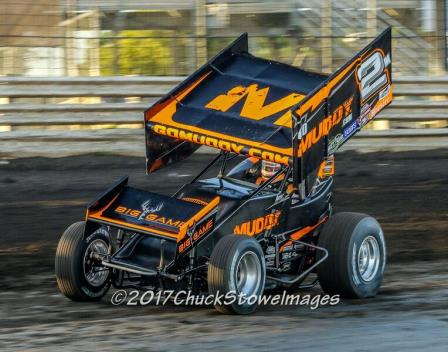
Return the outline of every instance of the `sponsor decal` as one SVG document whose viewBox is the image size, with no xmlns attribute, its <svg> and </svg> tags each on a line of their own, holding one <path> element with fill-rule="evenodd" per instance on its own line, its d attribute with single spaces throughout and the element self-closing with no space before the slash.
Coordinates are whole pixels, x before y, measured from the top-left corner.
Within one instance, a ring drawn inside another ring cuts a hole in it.
<svg viewBox="0 0 448 352">
<path fill-rule="evenodd" d="M 352 114 L 349 114 L 348 116 L 343 119 L 342 126 L 343 127 L 349 123 L 352 119 Z"/>
<path fill-rule="evenodd" d="M 276 227 L 279 223 L 279 219 L 281 212 L 277 210 L 270 214 L 251 220 L 235 226 L 233 230 L 234 234 L 240 235 L 255 236 L 267 230 L 270 230 Z"/>
<path fill-rule="evenodd" d="M 163 125 L 156 124 L 151 127 L 154 132 L 158 134 L 167 136 L 175 139 L 179 139 L 220 149 L 238 154 L 245 154 L 251 157 L 254 157 L 286 165 L 289 165 L 289 157 L 276 153 L 256 148 L 251 147 L 241 144 L 203 135 L 193 132 L 179 129 L 172 127 L 167 127 Z"/>
<path fill-rule="evenodd" d="M 361 97 L 362 102 L 366 101 L 375 96 L 375 93 L 386 85 L 390 83 L 389 71 L 386 67 L 386 63 L 390 63 L 390 57 L 384 55 L 384 52 L 380 49 L 376 49 L 365 59 L 358 65 L 356 72 L 356 77 Z"/>
<path fill-rule="evenodd" d="M 372 119 L 377 114 L 387 105 L 392 101 L 392 92 L 390 89 L 386 94 L 373 108 L 369 113 L 369 120 Z"/>
<path fill-rule="evenodd" d="M 329 141 L 328 152 L 330 154 L 334 153 L 339 147 L 343 141 L 344 139 L 342 134 L 340 133 L 334 137 L 334 138 Z"/>
<path fill-rule="evenodd" d="M 319 178 L 322 179 L 334 175 L 335 171 L 334 162 L 334 156 L 328 156 L 321 164 L 319 168 L 318 175 Z"/>
<path fill-rule="evenodd" d="M 215 220 L 215 219 L 214 215 L 213 217 L 206 221 L 202 224 L 194 228 L 194 232 L 187 237 L 186 237 L 184 241 L 179 244 L 178 249 L 178 253 L 181 253 L 191 246 L 193 244 L 203 237 L 213 229 Z"/>
<path fill-rule="evenodd" d="M 356 121 L 357 121 L 359 128 L 361 128 L 365 126 L 370 119 L 369 116 L 371 109 L 371 108 L 370 104 L 366 104 L 361 107 L 361 113 L 359 117 L 358 117 Z"/>
<path fill-rule="evenodd" d="M 379 94 L 379 100 L 380 100 L 386 97 L 388 94 L 390 90 L 390 85 L 387 85 L 385 89 L 382 90 Z"/>
<path fill-rule="evenodd" d="M 145 216 L 149 214 L 150 213 L 156 213 L 160 211 L 163 207 L 163 203 L 159 202 L 159 203 L 153 206 L 151 204 L 151 200 L 148 200 L 141 204 L 142 210 L 141 214 L 138 219 L 139 220 L 144 220 Z"/>
<path fill-rule="evenodd" d="M 345 140 L 349 138 L 351 136 L 356 132 L 358 128 L 358 124 L 357 121 L 353 121 L 345 130 L 344 128 L 343 135 L 343 139 Z"/>
<path fill-rule="evenodd" d="M 339 125 L 344 117 L 346 117 L 352 113 L 352 107 L 353 95 L 342 104 L 336 108 L 333 114 L 324 119 L 316 126 L 307 133 L 300 141 L 298 156 L 301 156 L 314 145 L 318 142 L 324 137 L 328 135 L 333 128 L 335 126 Z"/>
<path fill-rule="evenodd" d="M 306 120 L 307 118 L 306 114 L 302 119 L 304 119 L 300 122 L 302 123 L 298 122 L 297 121 L 296 126 L 299 125 L 300 125 L 299 131 L 297 133 L 297 138 L 300 139 L 308 133 L 308 124 Z"/>
<path fill-rule="evenodd" d="M 246 87 L 240 86 L 233 87 L 229 91 L 214 98 L 204 106 L 205 108 L 226 112 L 242 100 L 245 99 L 239 116 L 258 121 L 274 115 L 292 107 L 303 99 L 305 95 L 296 93 L 292 93 L 278 100 L 265 104 L 270 87 L 259 88 L 257 83 Z M 291 111 L 288 110 L 278 119 L 274 123 L 275 125 L 291 127 Z"/>
<path fill-rule="evenodd" d="M 130 217 L 140 220 L 149 222 L 158 223 L 179 228 L 185 223 L 178 220 L 177 221 L 173 219 L 158 215 L 154 213 L 150 213 L 146 215 L 142 216 L 144 211 L 130 208 L 119 205 L 114 211 L 119 214 Z"/>
</svg>

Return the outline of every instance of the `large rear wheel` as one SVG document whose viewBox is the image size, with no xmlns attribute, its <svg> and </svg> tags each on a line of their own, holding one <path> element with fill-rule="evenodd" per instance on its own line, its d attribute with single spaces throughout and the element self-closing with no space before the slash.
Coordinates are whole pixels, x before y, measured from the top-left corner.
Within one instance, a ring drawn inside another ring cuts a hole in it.
<svg viewBox="0 0 448 352">
<path fill-rule="evenodd" d="M 329 251 L 329 257 L 317 267 L 317 273 L 322 289 L 329 294 L 339 294 L 344 297 L 351 298 L 368 298 L 376 295 L 382 283 L 386 260 L 386 247 L 383 232 L 378 222 L 373 218 L 364 214 L 344 212 L 336 214 L 325 224 L 319 236 L 318 244 Z M 319 253 L 318 260 L 322 257 L 323 253 Z"/>
</svg>

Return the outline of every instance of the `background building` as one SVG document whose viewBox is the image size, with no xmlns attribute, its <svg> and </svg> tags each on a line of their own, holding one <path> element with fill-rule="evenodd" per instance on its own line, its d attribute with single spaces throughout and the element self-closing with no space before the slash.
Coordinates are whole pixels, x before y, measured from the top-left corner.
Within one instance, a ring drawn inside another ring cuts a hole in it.
<svg viewBox="0 0 448 352">
<path fill-rule="evenodd" d="M 249 31 L 251 51 L 258 55 L 294 64 L 311 70 L 332 72 L 387 26 L 393 26 L 394 68 L 395 75 L 438 75 L 446 73 L 446 11 L 445 0 L 250 0 L 174 0 L 154 1 L 132 0 L 0 0 L 0 75 L 39 76 L 155 75 L 186 75 L 242 32 Z"/>
</svg>

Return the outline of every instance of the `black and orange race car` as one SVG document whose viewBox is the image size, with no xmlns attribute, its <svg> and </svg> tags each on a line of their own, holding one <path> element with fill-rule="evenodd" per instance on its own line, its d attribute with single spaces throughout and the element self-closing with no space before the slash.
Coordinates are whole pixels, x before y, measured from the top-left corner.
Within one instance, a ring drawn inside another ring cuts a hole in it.
<svg viewBox="0 0 448 352">
<path fill-rule="evenodd" d="M 297 288 L 311 287 L 319 283 L 325 292 L 355 298 L 374 297 L 382 283 L 386 254 L 384 235 L 378 222 L 368 215 L 356 213 L 332 213 L 332 192 L 335 151 L 392 101 L 391 60 L 391 32 L 390 27 L 331 76 L 320 74 L 254 56 L 249 53 L 247 33 L 243 35 L 147 110 L 144 115 L 148 174 L 184 159 L 202 146 L 214 147 L 220 152 L 200 173 L 170 197 L 128 186 L 127 176 L 115 184 L 88 207 L 85 219 L 68 227 L 59 242 L 55 262 L 59 290 L 72 300 L 87 301 L 100 299 L 111 287 L 150 290 L 187 290 L 199 294 L 233 293 L 250 297 L 262 295 L 265 290 L 274 287 Z M 221 312 L 250 313 L 257 307 L 257 300 L 247 301 L 215 306 Z"/>
</svg>

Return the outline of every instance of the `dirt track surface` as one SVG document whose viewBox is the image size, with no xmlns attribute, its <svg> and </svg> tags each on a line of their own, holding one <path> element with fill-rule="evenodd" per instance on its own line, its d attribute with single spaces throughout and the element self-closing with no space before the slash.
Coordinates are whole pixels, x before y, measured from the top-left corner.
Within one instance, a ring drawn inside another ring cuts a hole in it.
<svg viewBox="0 0 448 352">
<path fill-rule="evenodd" d="M 2 228 L 0 250 L 0 350 L 88 350 L 109 351 L 113 350 L 196 351 L 213 349 L 217 351 L 329 350 L 344 351 L 394 350 L 399 351 L 420 350 L 446 351 L 448 338 L 448 150 L 405 153 L 342 154 L 336 158 L 335 202 L 337 211 L 359 211 L 375 216 L 383 226 L 388 246 L 388 266 L 383 287 L 376 299 L 356 301 L 343 300 L 339 305 L 312 310 L 308 307 L 262 307 L 252 316 L 223 316 L 206 307 L 147 306 L 143 307 L 113 306 L 108 295 L 102 302 L 91 304 L 73 303 L 58 293 L 53 273 L 53 260 L 58 238 L 68 224 L 83 218 L 84 206 L 121 176 L 129 174 L 131 185 L 169 194 L 198 170 L 210 156 L 200 155 L 148 177 L 144 175 L 144 159 L 92 155 L 57 159 L 34 159 L 0 160 L 0 223 Z M 322 293 L 318 288 L 297 293 L 316 295 Z"/>
</svg>

